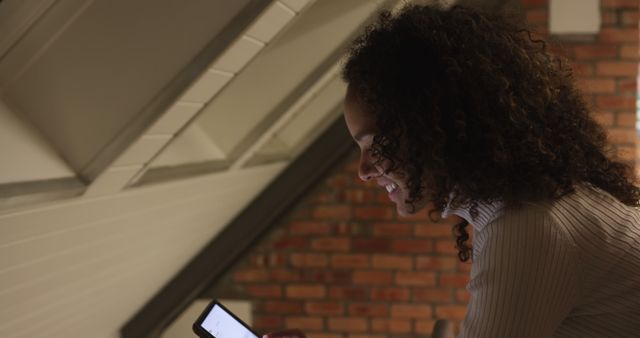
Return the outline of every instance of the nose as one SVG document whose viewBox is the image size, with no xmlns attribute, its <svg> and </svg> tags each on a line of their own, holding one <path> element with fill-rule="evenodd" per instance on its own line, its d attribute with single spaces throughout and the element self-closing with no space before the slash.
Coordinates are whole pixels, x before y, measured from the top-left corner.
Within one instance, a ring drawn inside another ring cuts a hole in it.
<svg viewBox="0 0 640 338">
<path fill-rule="evenodd" d="M 368 181 L 372 179 L 381 175 L 381 172 L 377 165 L 375 165 L 375 161 L 372 157 L 369 152 L 365 151 L 361 152 L 359 167 L 358 168 L 358 175 L 360 179 L 364 181 Z"/>
</svg>

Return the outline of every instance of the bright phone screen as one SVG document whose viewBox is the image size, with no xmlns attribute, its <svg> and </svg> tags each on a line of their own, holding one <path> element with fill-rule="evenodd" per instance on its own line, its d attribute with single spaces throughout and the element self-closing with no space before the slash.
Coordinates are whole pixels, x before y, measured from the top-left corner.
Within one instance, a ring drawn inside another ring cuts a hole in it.
<svg viewBox="0 0 640 338">
<path fill-rule="evenodd" d="M 202 323 L 200 326 L 217 338 L 259 338 L 241 323 L 223 309 L 219 305 L 215 304 L 212 309 Z"/>
</svg>

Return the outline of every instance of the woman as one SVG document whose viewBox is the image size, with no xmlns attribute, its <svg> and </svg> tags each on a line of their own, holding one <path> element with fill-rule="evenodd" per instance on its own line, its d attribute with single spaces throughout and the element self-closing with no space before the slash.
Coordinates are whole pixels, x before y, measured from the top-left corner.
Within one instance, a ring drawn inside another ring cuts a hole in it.
<svg viewBox="0 0 640 338">
<path fill-rule="evenodd" d="M 640 189 L 632 183 L 631 168 L 611 158 L 604 130 L 591 118 L 586 104 L 574 85 L 569 67 L 545 51 L 544 43 L 531 38 L 527 31 L 501 15 L 481 13 L 467 8 L 411 5 L 394 15 L 386 11 L 353 45 L 342 74 L 349 85 L 345 102 L 345 119 L 349 130 L 361 150 L 359 177 L 365 181 L 374 180 L 386 189 L 401 216 L 426 208 L 445 217 L 456 215 L 461 220 L 455 227 L 460 260 L 472 259 L 469 308 L 461 329 L 460 337 L 638 337 L 640 333 Z M 299 331 L 283 331 L 265 337 L 304 337 Z M 468 224 L 474 225 L 473 251 L 468 243 Z"/>
</svg>

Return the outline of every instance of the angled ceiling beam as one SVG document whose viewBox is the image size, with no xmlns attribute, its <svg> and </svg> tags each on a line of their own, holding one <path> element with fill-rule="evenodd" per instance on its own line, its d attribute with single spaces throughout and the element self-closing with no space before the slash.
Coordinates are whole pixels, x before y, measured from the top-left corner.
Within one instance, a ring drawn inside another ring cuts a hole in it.
<svg viewBox="0 0 640 338">
<path fill-rule="evenodd" d="M 121 328 L 121 337 L 126 338 L 144 338 L 159 337 L 165 328 L 176 318 L 210 285 L 219 278 L 239 259 L 292 208 L 297 201 L 353 149 L 353 144 L 341 116 L 277 177 L 263 192 L 195 257 L 161 290 L 135 315 Z"/>
</svg>

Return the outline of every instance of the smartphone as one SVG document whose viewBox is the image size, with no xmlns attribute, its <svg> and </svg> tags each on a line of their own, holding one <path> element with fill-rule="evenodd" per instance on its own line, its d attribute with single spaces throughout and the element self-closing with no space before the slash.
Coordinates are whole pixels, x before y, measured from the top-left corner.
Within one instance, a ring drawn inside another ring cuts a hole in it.
<svg viewBox="0 0 640 338">
<path fill-rule="evenodd" d="M 258 334 L 252 331 L 248 325 L 242 321 L 218 301 L 214 299 L 207 307 L 193 325 L 193 330 L 200 338 L 261 338 Z"/>
</svg>

